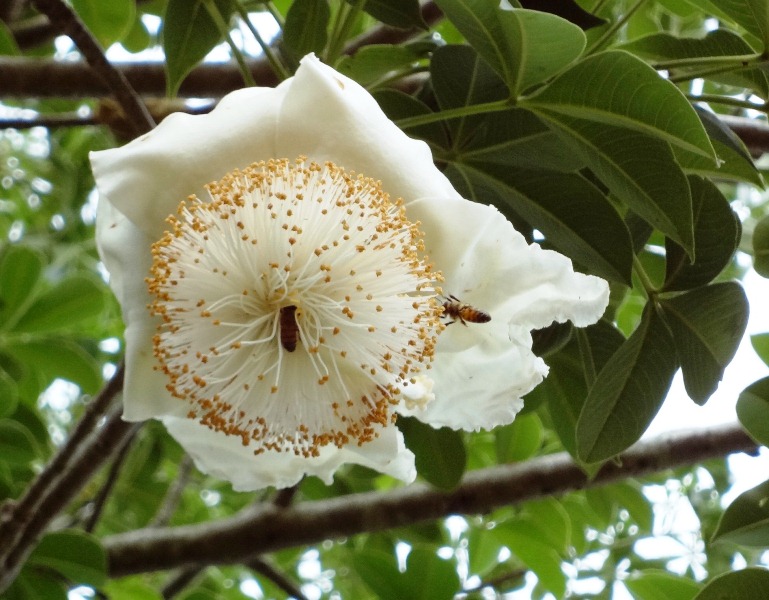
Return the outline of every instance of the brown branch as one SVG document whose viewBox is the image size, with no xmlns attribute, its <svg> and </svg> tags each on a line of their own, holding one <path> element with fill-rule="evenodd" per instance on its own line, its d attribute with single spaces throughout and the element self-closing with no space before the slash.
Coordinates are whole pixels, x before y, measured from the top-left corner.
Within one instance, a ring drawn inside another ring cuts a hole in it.
<svg viewBox="0 0 769 600">
<path fill-rule="evenodd" d="M 733 131 L 743 142 L 752 156 L 757 157 L 765 153 L 769 153 L 769 125 L 766 121 L 762 120 L 719 114 L 718 118 Z"/>
<path fill-rule="evenodd" d="M 72 9 L 61 0 L 33 0 L 33 5 L 50 19 L 53 26 L 71 38 L 95 73 L 101 78 L 113 94 L 123 110 L 130 120 L 137 136 L 150 130 L 156 125 L 136 92 L 131 87 L 122 73 L 113 67 L 93 36 L 85 27 L 82 22 Z"/>
<path fill-rule="evenodd" d="M 43 98 L 47 97 L 88 98 L 102 97 L 110 92 L 109 87 L 83 62 L 65 62 L 48 59 L 17 57 L 0 57 L 0 96 L 8 98 Z M 182 84 L 179 93 L 179 97 L 216 98 L 243 87 L 242 76 L 236 65 L 229 63 L 200 65 L 191 72 Z M 151 63 L 113 63 L 114 67 L 141 96 L 163 97 L 165 93 L 165 74 L 163 62 Z M 254 60 L 247 63 L 258 85 L 268 87 L 276 85 L 278 81 L 266 60 Z"/>
<path fill-rule="evenodd" d="M 566 453 L 543 456 L 523 463 L 506 465 L 470 472 L 455 490 L 448 492 L 417 484 L 391 491 L 361 493 L 282 508 L 267 502 L 245 509 L 233 517 L 216 522 L 161 529 L 141 529 L 104 538 L 111 576 L 121 576 L 188 565 L 245 563 L 259 555 L 289 547 L 318 543 L 326 539 L 407 526 L 456 514 L 486 513 L 498 507 L 652 473 L 673 467 L 687 465 L 734 452 L 755 452 L 758 445 L 736 424 L 711 429 L 671 434 L 640 443 L 621 455 L 619 463 L 607 463 L 591 481 Z"/>
</svg>

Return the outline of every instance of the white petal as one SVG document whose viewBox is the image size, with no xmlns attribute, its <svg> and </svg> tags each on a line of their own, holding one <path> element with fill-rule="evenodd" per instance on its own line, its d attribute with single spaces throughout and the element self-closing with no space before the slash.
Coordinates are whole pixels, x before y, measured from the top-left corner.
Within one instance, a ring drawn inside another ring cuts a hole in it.
<svg viewBox="0 0 769 600">
<path fill-rule="evenodd" d="M 461 200 L 424 198 L 408 205 L 409 218 L 421 220 L 427 253 L 445 278 L 443 291 L 491 315 L 490 323 L 463 325 L 459 322 L 451 325 L 440 335 L 430 376 L 435 382 L 435 400 L 422 411 L 399 410 L 405 414 L 412 414 L 428 423 L 470 430 L 508 424 L 522 406 L 521 397 L 535 387 L 547 373 L 546 364 L 531 352 L 530 330 L 571 319 L 577 326 L 593 323 L 601 317 L 608 302 L 608 285 L 602 279 L 574 272 L 570 259 L 556 252 L 542 249 L 536 244 L 529 244 L 495 208 Z"/>
<path fill-rule="evenodd" d="M 146 308 L 150 299 L 144 279 L 149 272 L 151 240 L 108 202 L 100 201 L 98 205 L 96 240 L 100 256 L 110 274 L 110 284 L 121 306 L 125 328 L 125 355 L 126 369 L 124 391 L 124 420 L 137 421 L 164 414 L 173 414 L 186 409 L 183 403 L 173 399 L 166 390 L 166 377 L 153 369 L 156 361 L 152 354 L 152 337 L 156 332 L 156 322 L 149 314 Z"/>
<path fill-rule="evenodd" d="M 153 239 L 157 239 L 166 227 L 165 218 L 175 212 L 179 203 L 193 193 L 206 199 L 203 186 L 222 177 L 225 173 L 274 156 L 277 114 L 289 86 L 285 83 L 277 88 L 250 88 L 236 91 L 226 96 L 211 113 L 205 115 L 171 114 L 155 129 L 122 147 L 91 153 L 90 158 L 100 197 L 110 202 Z"/>
<path fill-rule="evenodd" d="M 242 445 L 240 438 L 214 432 L 192 420 L 181 418 L 167 418 L 162 419 L 169 432 L 193 458 L 198 469 L 212 476 L 229 481 L 236 491 L 249 491 L 271 486 L 279 488 L 289 487 L 297 483 L 306 475 L 315 475 L 328 484 L 333 483 L 333 474 L 342 464 L 358 464 L 384 473 L 408 483 L 416 478 L 413 453 L 406 449 L 400 431 L 394 426 L 381 429 L 379 437 L 360 446 L 350 446 L 340 449 L 333 446 L 322 447 L 317 458 L 298 457 L 291 453 L 266 452 L 257 456 L 253 455 L 253 449 Z"/>
<path fill-rule="evenodd" d="M 430 150 L 424 142 L 409 138 L 384 114 L 372 96 L 358 84 L 325 65 L 312 55 L 307 55 L 303 60 L 292 82 L 292 87 L 281 108 L 277 139 L 279 155 L 292 158 L 300 154 L 317 161 L 332 160 L 338 165 L 381 181 L 384 190 L 394 198 L 400 197 L 406 201 L 428 195 L 452 198 L 460 197 L 443 174 L 434 166 Z"/>
</svg>

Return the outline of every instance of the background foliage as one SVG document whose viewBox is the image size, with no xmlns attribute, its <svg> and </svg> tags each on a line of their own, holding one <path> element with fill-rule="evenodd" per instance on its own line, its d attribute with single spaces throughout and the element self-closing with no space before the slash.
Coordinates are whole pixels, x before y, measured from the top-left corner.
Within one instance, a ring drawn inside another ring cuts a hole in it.
<svg viewBox="0 0 769 600">
<path fill-rule="evenodd" d="M 143 96 L 157 121 L 171 110 L 206 111 L 230 86 L 271 85 L 290 74 L 309 51 L 370 89 L 386 113 L 410 135 L 428 142 L 436 162 L 466 198 L 496 205 L 528 238 L 568 255 L 580 269 L 610 280 L 613 300 L 603 321 L 582 331 L 559 325 L 535 333 L 536 348 L 552 368 L 549 378 L 527 398 L 525 411 L 511 426 L 474 434 L 432 430 L 406 418 L 399 421 L 424 482 L 449 495 L 468 473 L 567 453 L 590 477 L 617 465 L 614 458 L 638 441 L 662 405 L 679 368 L 694 409 L 713 395 L 744 334 L 750 307 L 740 282 L 749 266 L 769 276 L 769 223 L 760 156 L 769 143 L 764 124 L 769 98 L 769 5 L 763 0 L 646 0 L 512 1 L 506 11 L 494 0 L 293 0 L 71 0 L 72 11 Z M 124 99 L 131 89 L 109 84 L 117 103 L 85 69 L 83 57 L 109 82 L 110 70 L 78 35 L 78 24 L 60 2 L 11 0 L 0 9 L 0 126 L 0 497 L 0 587 L 8 598 L 344 598 L 491 598 L 508 593 L 513 597 L 676 599 L 759 598 L 769 586 L 763 551 L 769 544 L 769 481 L 738 497 L 725 511 L 721 499 L 731 484 L 724 457 L 730 452 L 769 443 L 769 380 L 746 379 L 736 414 L 752 439 L 737 436 L 743 446 L 711 447 L 708 461 L 664 459 L 641 476 L 629 470 L 614 484 L 534 488 L 527 502 L 501 502 L 483 514 L 440 508 L 437 521 L 414 517 L 408 526 L 384 529 L 372 518 L 352 534 L 309 545 L 287 538 L 281 549 L 266 553 L 257 545 L 236 559 L 204 560 L 180 552 L 173 566 L 126 567 L 126 557 L 141 553 L 141 539 L 119 534 L 185 531 L 177 526 L 203 523 L 186 545 L 214 544 L 218 524 L 260 506 L 302 508 L 344 496 L 361 503 L 398 487 L 392 480 L 361 468 L 342 469 L 330 488 L 311 478 L 289 493 L 240 494 L 196 471 L 159 424 L 128 428 L 109 404 L 119 384 L 122 324 L 93 244 L 95 200 L 87 153 L 125 142 L 142 129 Z M 700 528 L 681 531 L 665 505 L 687 508 Z M 754 337 L 756 352 L 769 362 L 769 334 Z M 206 56 L 231 59 L 201 69 Z M 233 64 L 243 79 L 232 83 Z"/>
</svg>

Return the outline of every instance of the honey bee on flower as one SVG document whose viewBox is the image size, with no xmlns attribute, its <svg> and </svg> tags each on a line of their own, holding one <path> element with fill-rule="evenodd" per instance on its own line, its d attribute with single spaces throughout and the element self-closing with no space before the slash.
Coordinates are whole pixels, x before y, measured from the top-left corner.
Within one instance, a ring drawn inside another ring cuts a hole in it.
<svg viewBox="0 0 769 600">
<path fill-rule="evenodd" d="M 487 313 L 469 304 L 462 302 L 453 295 L 449 295 L 444 301 L 442 305 L 444 311 L 443 315 L 452 319 L 446 324 L 449 325 L 457 321 L 461 322 L 463 325 L 467 326 L 467 322 L 474 323 L 486 323 L 491 321 L 491 316 Z"/>
</svg>

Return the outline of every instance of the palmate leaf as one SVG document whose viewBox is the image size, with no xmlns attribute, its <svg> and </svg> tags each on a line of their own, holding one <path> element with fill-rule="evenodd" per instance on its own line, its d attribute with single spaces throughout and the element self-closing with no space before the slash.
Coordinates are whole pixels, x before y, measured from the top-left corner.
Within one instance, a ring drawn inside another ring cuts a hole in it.
<svg viewBox="0 0 769 600">
<path fill-rule="evenodd" d="M 691 257 L 695 253 L 690 191 L 685 175 L 676 161 L 668 143 L 640 132 L 601 123 L 560 115 L 553 122 L 564 134 L 562 139 L 584 159 L 589 167 L 617 198 L 622 201 L 656 228 L 685 248 Z"/>
<path fill-rule="evenodd" d="M 482 115 L 470 115 L 447 120 L 445 125 L 451 134 L 451 141 L 445 146 L 455 161 L 460 155 L 463 162 L 504 164 L 533 169 L 551 169 L 567 172 L 578 171 L 585 163 L 564 145 L 559 135 L 548 127 L 539 117 L 527 110 L 512 108 L 506 111 Z M 474 49 L 468 46 L 450 45 L 436 49 L 430 64 L 433 88 L 437 102 L 442 110 L 461 108 L 505 99 L 509 93 L 503 80 Z"/>
<path fill-rule="evenodd" d="M 715 161 L 715 153 L 700 119 L 684 95 L 670 82 L 660 77 L 658 73 L 643 61 L 624 51 L 607 51 L 581 60 L 533 95 L 519 101 L 519 105 L 545 115 L 556 122 L 560 116 L 584 119 L 597 123 L 637 130 L 704 156 Z"/>
<path fill-rule="evenodd" d="M 694 220 L 694 237 L 696 252 L 696 259 L 693 263 L 680 246 L 666 239 L 666 268 L 664 288 L 667 291 L 682 291 L 708 284 L 729 264 L 739 243 L 741 228 L 739 219 L 719 189 L 710 181 L 691 175 L 689 181 L 692 197 L 692 204 Z"/>
<path fill-rule="evenodd" d="M 599 373 L 584 403 L 576 428 L 576 444 L 578 457 L 587 464 L 608 459 L 623 451 L 639 439 L 661 407 L 678 366 L 672 338 L 666 325 L 651 304 L 647 304 L 641 322 L 635 331 L 609 359 Z"/>
<path fill-rule="evenodd" d="M 452 163 L 447 174 L 459 191 L 469 198 L 486 203 L 492 202 L 504 213 L 517 215 L 542 232 L 551 244 L 587 268 L 592 273 L 611 280 L 628 284 L 632 259 L 631 244 L 629 234 L 617 211 L 597 188 L 578 174 L 516 169 L 508 166 L 485 163 L 474 164 Z"/>
<path fill-rule="evenodd" d="M 584 49 L 586 42 L 584 34 L 578 26 L 552 14 L 522 9 L 504 10 L 496 0 L 437 0 L 437 4 L 448 18 L 467 40 L 503 79 L 514 97 L 531 86 L 545 81 L 578 58 Z"/>
<path fill-rule="evenodd" d="M 685 387 L 690 397 L 699 404 L 704 404 L 716 389 L 726 367 L 732 360 L 746 328 L 749 308 L 747 298 L 741 284 L 734 282 L 724 282 L 693 290 L 671 299 L 660 302 L 666 321 L 670 327 L 683 374 Z"/>
<path fill-rule="evenodd" d="M 700 590 L 701 585 L 690 579 L 660 570 L 650 569 L 634 573 L 622 582 L 633 595 L 634 600 L 692 600 Z"/>
</svg>

